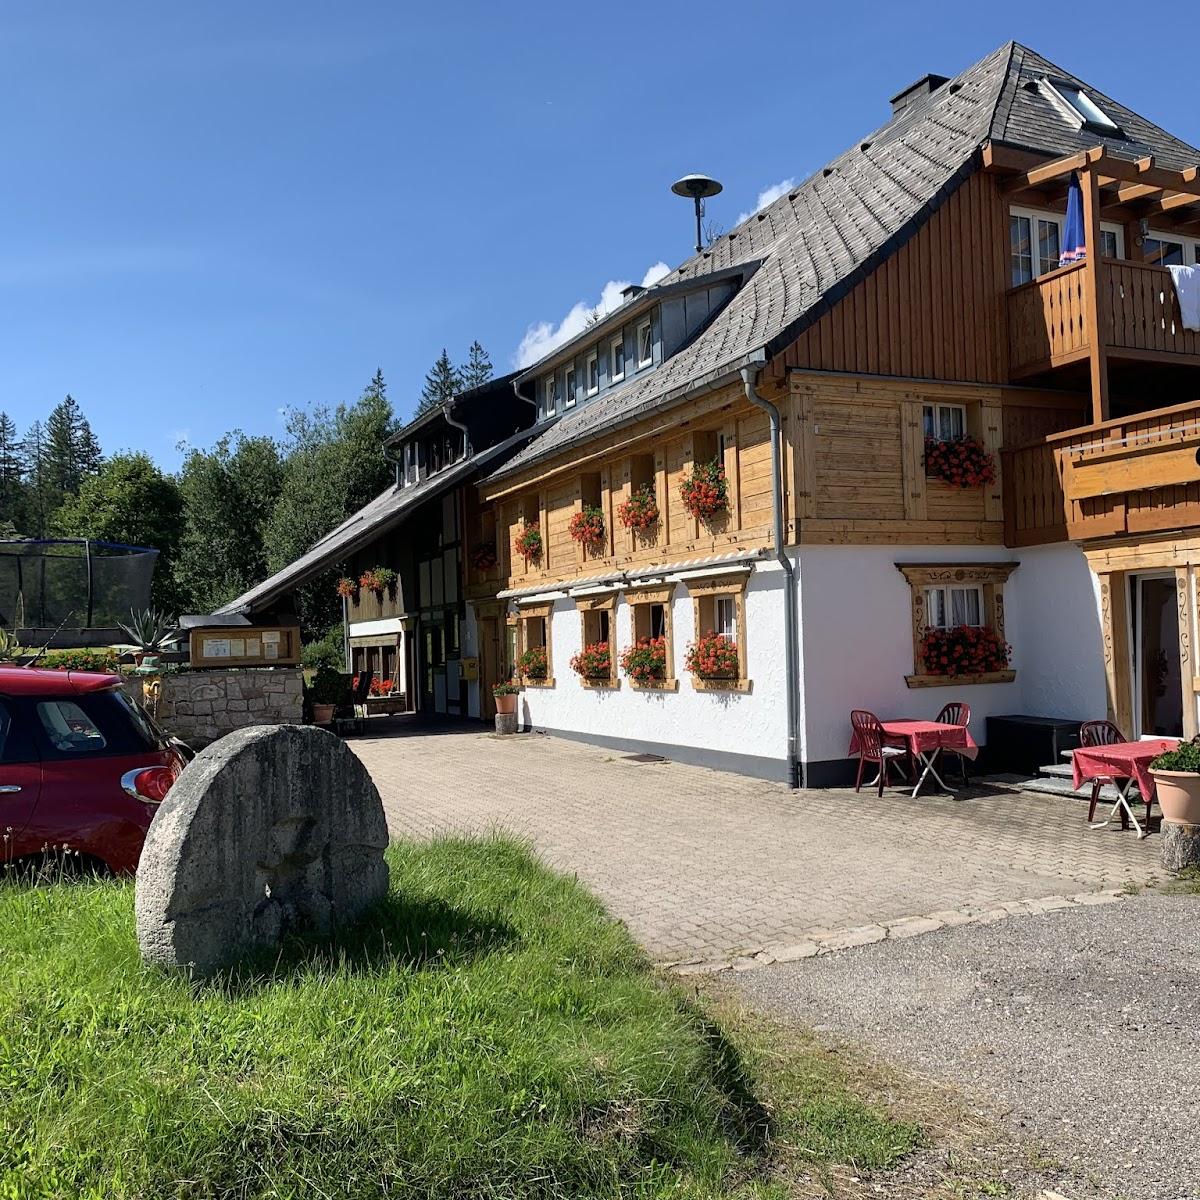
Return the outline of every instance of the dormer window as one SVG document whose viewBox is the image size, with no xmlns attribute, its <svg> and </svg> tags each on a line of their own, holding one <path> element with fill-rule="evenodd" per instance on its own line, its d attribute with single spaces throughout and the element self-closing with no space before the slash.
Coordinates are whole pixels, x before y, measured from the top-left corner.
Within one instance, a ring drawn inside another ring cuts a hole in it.
<svg viewBox="0 0 1200 1200">
<path fill-rule="evenodd" d="M 586 387 L 586 392 L 589 397 L 598 393 L 600 385 L 598 355 L 597 351 L 592 351 L 587 356 L 585 369 Z"/>
<path fill-rule="evenodd" d="M 1081 127 L 1086 127 L 1109 134 L 1120 134 L 1119 127 L 1095 102 L 1083 89 L 1064 81 L 1056 82 L 1043 78 L 1042 83 L 1052 96 L 1058 100 L 1079 120 Z"/>
<path fill-rule="evenodd" d="M 653 348 L 652 325 L 648 320 L 638 326 L 637 333 L 638 365 L 639 369 L 651 365 L 653 361 Z"/>
<path fill-rule="evenodd" d="M 572 407 L 576 402 L 577 394 L 576 369 L 573 364 L 565 369 L 565 388 L 564 407 Z"/>
<path fill-rule="evenodd" d="M 623 336 L 619 336 L 612 341 L 610 348 L 610 383 L 615 383 L 623 380 L 625 372 L 625 349 Z"/>
<path fill-rule="evenodd" d="M 553 416 L 556 409 L 556 376 L 552 374 L 543 379 L 543 393 L 542 416 Z"/>
</svg>

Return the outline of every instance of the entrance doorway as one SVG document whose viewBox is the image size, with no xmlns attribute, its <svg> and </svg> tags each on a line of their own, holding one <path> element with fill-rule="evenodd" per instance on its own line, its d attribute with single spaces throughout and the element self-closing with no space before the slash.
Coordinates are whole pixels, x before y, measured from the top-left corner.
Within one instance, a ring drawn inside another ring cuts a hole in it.
<svg viewBox="0 0 1200 1200">
<path fill-rule="evenodd" d="M 1130 578 L 1131 645 L 1134 691 L 1134 736 L 1183 736 L 1183 711 L 1176 579 L 1173 574 L 1137 574 Z"/>
</svg>

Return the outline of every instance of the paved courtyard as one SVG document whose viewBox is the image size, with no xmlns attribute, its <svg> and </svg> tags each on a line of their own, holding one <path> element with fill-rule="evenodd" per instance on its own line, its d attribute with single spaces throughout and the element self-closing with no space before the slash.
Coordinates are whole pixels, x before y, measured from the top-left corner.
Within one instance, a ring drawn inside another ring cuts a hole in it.
<svg viewBox="0 0 1200 1200">
<path fill-rule="evenodd" d="M 505 830 L 527 837 L 553 867 L 577 874 L 658 960 L 713 962 L 762 951 L 782 950 L 839 931 L 941 913 L 994 910 L 1041 898 L 1095 892 L 1147 881 L 1158 873 L 1158 836 L 1140 842 L 1117 827 L 1091 832 L 1081 803 L 1031 793 L 975 788 L 959 801 L 937 793 L 914 800 L 901 792 L 789 791 L 785 786 L 667 762 L 638 763 L 617 752 L 539 735 L 498 738 L 477 725 L 430 730 L 396 721 L 385 736 L 365 736 L 351 742 L 380 788 L 393 836 L 425 836 Z"/>
</svg>

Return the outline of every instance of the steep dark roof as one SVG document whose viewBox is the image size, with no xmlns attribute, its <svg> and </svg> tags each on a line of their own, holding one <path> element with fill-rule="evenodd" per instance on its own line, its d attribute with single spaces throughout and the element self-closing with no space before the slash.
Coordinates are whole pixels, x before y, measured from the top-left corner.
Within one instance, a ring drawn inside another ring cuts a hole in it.
<svg viewBox="0 0 1200 1200">
<path fill-rule="evenodd" d="M 1164 166 L 1182 167 L 1200 161 L 1200 152 L 1018 43 L 1009 42 L 929 95 L 915 100 L 885 125 L 866 135 L 834 161 L 677 268 L 645 294 L 757 259 L 761 265 L 699 337 L 653 372 L 567 413 L 492 476 L 503 477 L 599 434 L 735 377 L 738 369 L 765 351 L 768 356 L 783 348 L 909 238 L 979 164 L 981 147 L 989 141 L 1001 141 L 1055 157 L 1104 142 L 1115 153 L 1133 160 L 1153 152 Z M 1103 138 L 1094 131 L 1075 129 L 1042 90 L 1024 86 L 1044 75 L 1082 86 L 1109 114 L 1127 137 Z"/>
</svg>

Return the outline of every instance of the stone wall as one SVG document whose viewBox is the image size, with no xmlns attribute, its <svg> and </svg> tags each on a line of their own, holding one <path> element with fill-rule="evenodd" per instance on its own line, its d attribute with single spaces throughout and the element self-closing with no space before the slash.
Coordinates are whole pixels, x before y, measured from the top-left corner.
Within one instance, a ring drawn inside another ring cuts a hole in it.
<svg viewBox="0 0 1200 1200">
<path fill-rule="evenodd" d="M 235 669 L 183 671 L 161 675 L 162 690 L 156 708 L 152 701 L 146 705 L 166 729 L 194 747 L 202 747 L 234 730 L 253 725 L 300 724 L 303 718 L 303 684 L 301 668 Z"/>
</svg>

